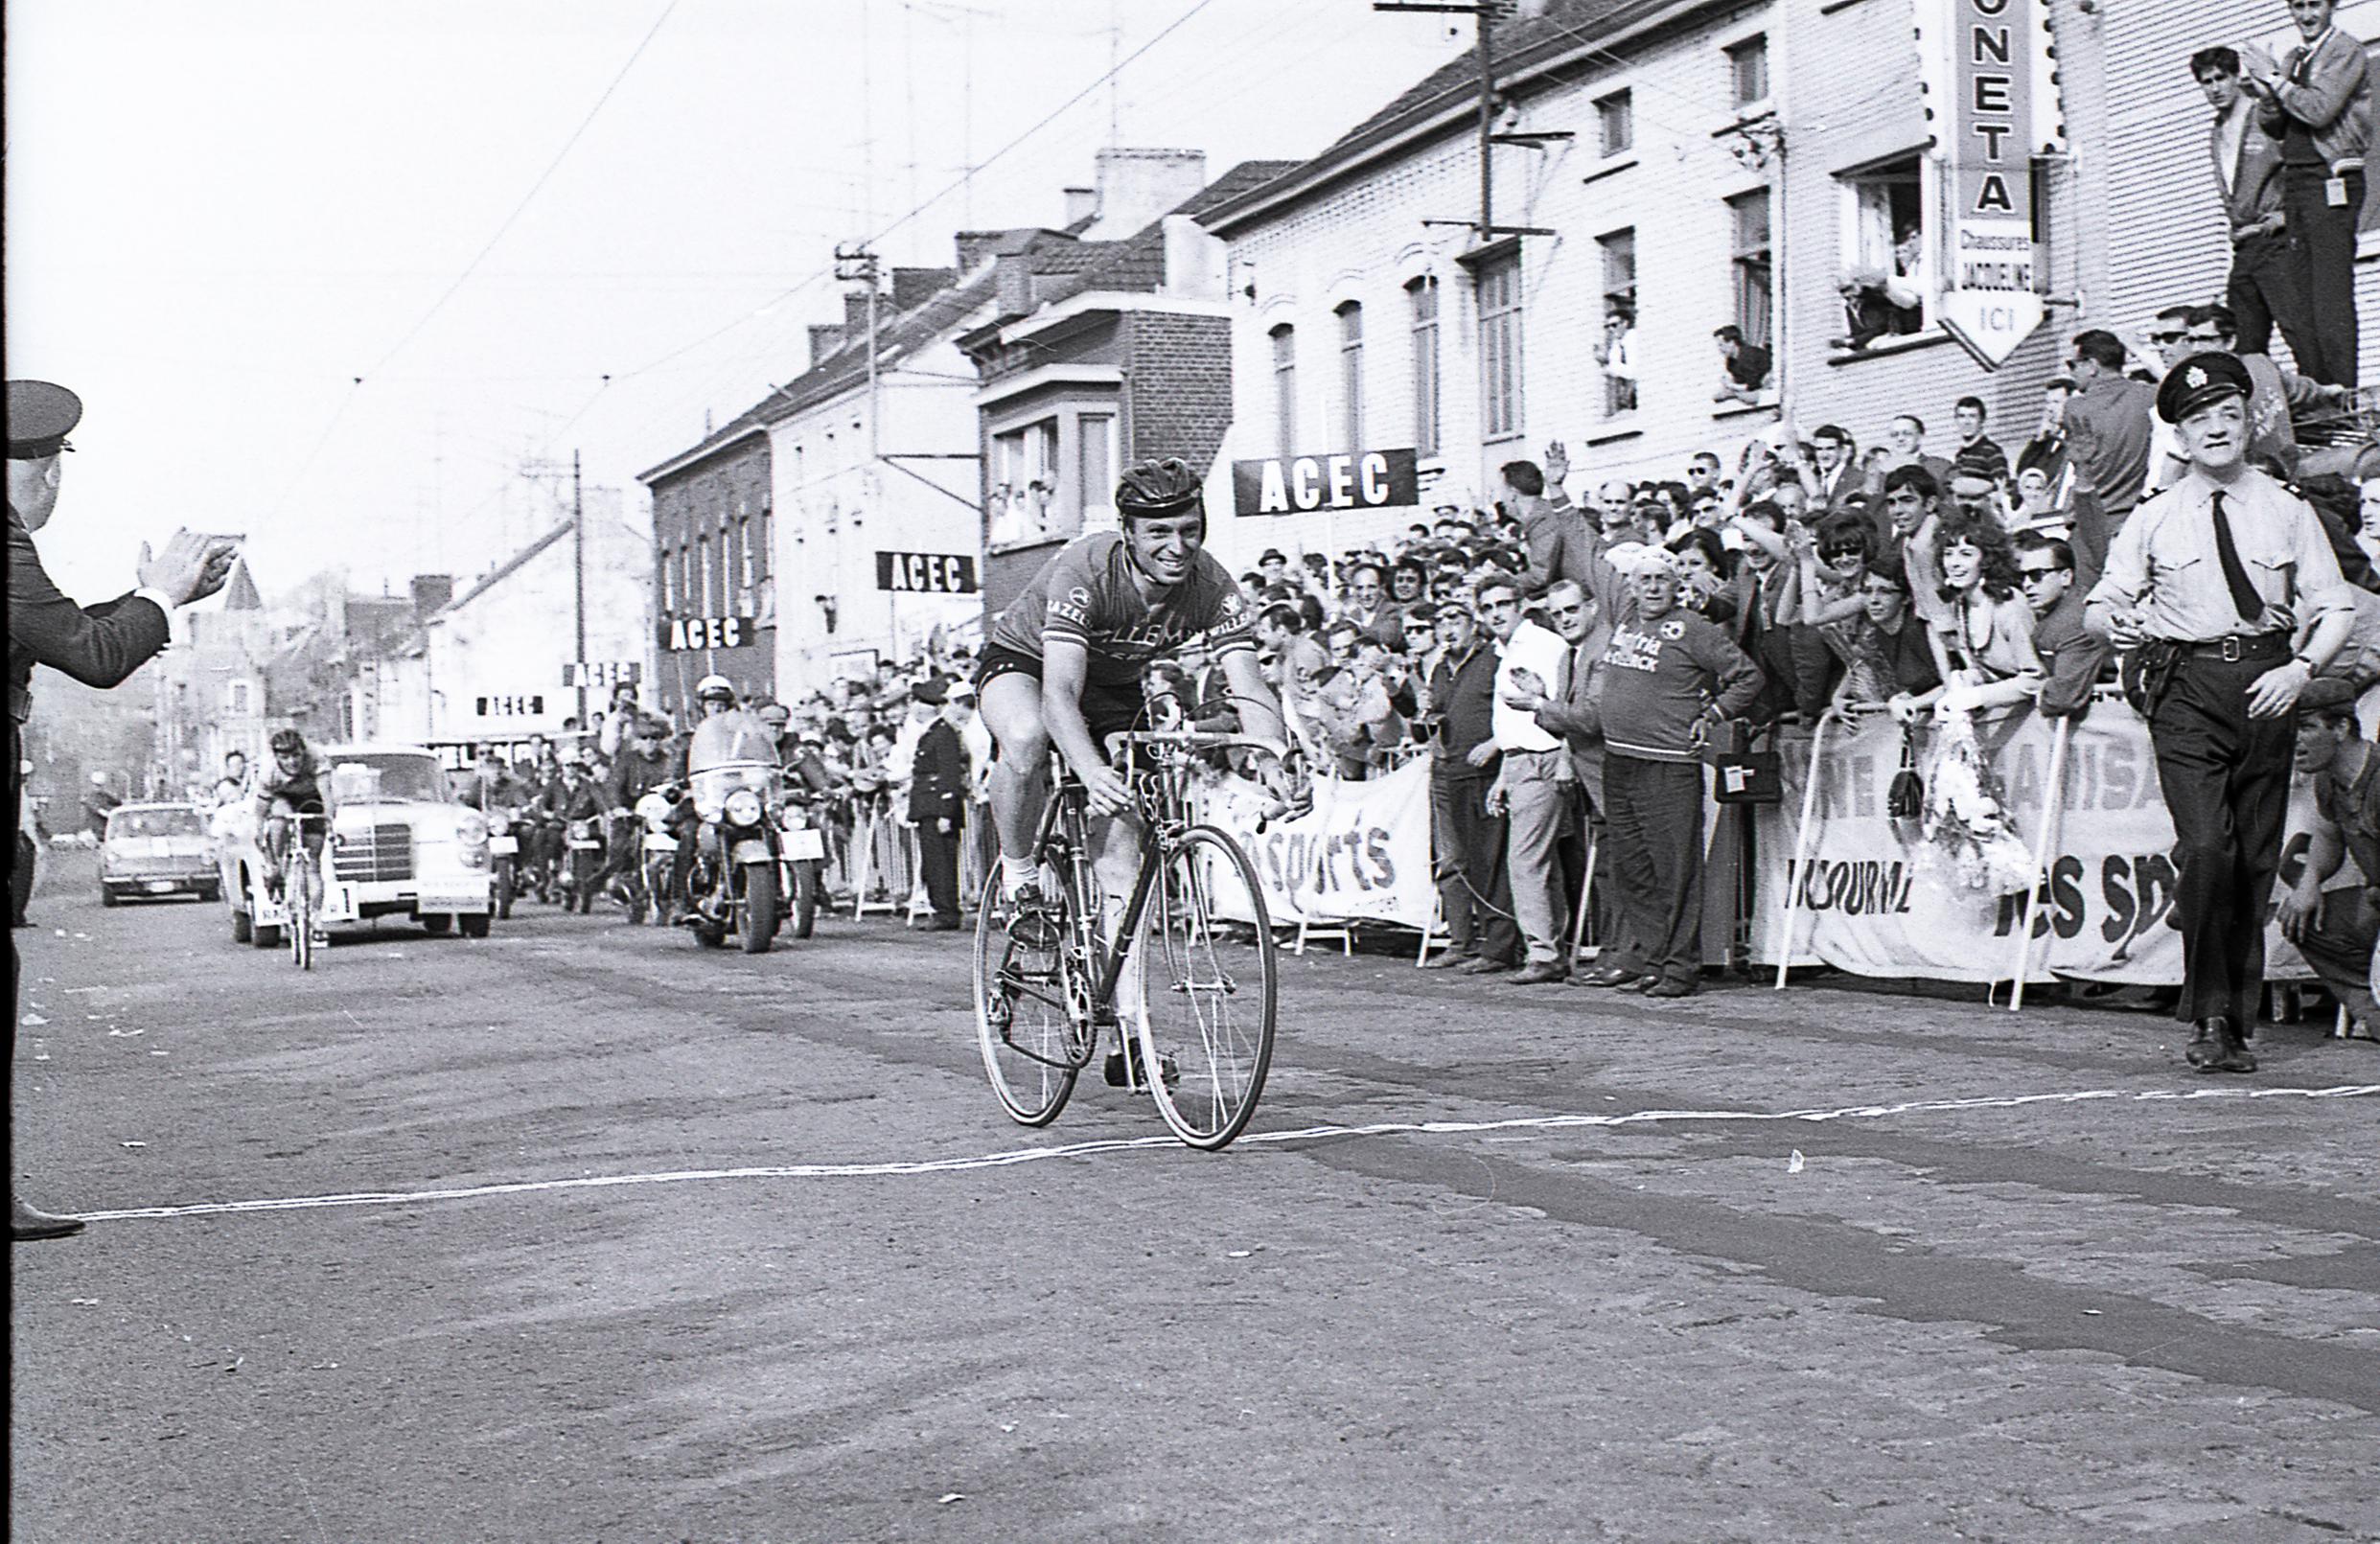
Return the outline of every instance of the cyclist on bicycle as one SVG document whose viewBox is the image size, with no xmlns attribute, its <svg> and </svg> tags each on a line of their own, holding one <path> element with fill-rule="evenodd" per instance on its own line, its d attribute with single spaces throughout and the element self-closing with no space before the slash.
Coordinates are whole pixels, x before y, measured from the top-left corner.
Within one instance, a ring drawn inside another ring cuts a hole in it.
<svg viewBox="0 0 2380 1544">
<path fill-rule="evenodd" d="M 280 898 L 290 824 L 300 816 L 322 818 L 302 824 L 303 849 L 313 859 L 307 887 L 314 917 L 320 918 L 324 897 L 324 845 L 336 815 L 330 776 L 297 729 L 286 727 L 274 733 L 269 742 L 272 761 L 256 775 L 254 804 L 260 821 L 266 890 L 276 901 Z M 327 941 L 327 933 L 317 919 L 312 939 L 317 946 Z"/>
<path fill-rule="evenodd" d="M 1112 907 L 1120 910 L 1134 877 L 1136 836 L 1116 816 L 1130 811 L 1133 796 L 1125 778 L 1105 759 L 1105 737 L 1140 726 L 1144 710 L 1141 681 L 1149 663 L 1200 638 L 1223 670 L 1246 733 L 1282 750 L 1288 740 L 1276 696 L 1264 681 L 1255 645 L 1252 614 L 1230 574 L 1205 547 L 1206 517 L 1198 477 L 1180 458 L 1142 462 L 1124 474 L 1115 495 L 1122 531 L 1080 537 L 1050 560 L 1003 613 L 984 647 L 978 677 L 980 712 L 999 749 L 988 791 L 1002 853 L 1003 887 L 1020 909 L 1041 904 L 1032 848 L 1046 800 L 1049 752 L 1053 745 L 1085 787 L 1095 862 Z"/>
</svg>

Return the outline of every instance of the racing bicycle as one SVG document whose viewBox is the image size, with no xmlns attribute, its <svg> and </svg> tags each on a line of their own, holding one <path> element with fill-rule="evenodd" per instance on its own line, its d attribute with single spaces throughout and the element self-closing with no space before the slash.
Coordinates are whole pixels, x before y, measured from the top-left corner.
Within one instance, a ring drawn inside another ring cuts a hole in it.
<svg viewBox="0 0 2380 1544">
<path fill-rule="evenodd" d="M 1152 1095 L 1167 1125 L 1190 1147 L 1220 1151 L 1243 1132 L 1256 1110 L 1274 1050 L 1278 986 L 1277 946 L 1256 867 L 1238 842 L 1223 828 L 1195 821 L 1189 792 L 1202 761 L 1214 752 L 1279 753 L 1251 736 L 1176 729 L 1137 731 L 1108 737 L 1134 795 L 1139 842 L 1137 873 L 1112 938 L 1104 933 L 1101 889 L 1094 869 L 1084 785 L 1062 768 L 1031 850 L 1055 886 L 1037 905 L 1020 910 L 1004 896 L 997 867 L 987 879 L 976 933 L 974 982 L 981 1053 L 994 1092 L 1012 1119 L 1030 1127 L 1047 1126 L 1065 1106 L 1078 1076 L 1112 1032 L 1111 1079 Z"/>
<path fill-rule="evenodd" d="M 312 970 L 315 946 L 314 935 L 318 924 L 312 893 L 312 876 L 316 861 L 304 841 L 308 824 L 328 825 L 330 818 L 323 814 L 301 814 L 289 817 L 290 830 L 282 881 L 289 917 L 288 928 L 293 963 L 301 970 Z M 326 830 L 325 863 L 328 859 L 329 835 Z"/>
</svg>

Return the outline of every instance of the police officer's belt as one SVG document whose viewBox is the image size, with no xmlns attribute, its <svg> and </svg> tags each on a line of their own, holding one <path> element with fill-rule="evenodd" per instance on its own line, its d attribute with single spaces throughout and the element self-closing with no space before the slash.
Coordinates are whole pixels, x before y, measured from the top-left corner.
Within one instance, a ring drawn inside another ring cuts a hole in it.
<svg viewBox="0 0 2380 1544">
<path fill-rule="evenodd" d="M 2261 660 L 2289 655 L 2292 635 L 2289 632 L 2276 631 L 2253 635 L 2231 635 L 2216 640 L 2187 644 L 2184 648 L 2187 657 L 2220 659 L 2228 662 Z"/>
</svg>

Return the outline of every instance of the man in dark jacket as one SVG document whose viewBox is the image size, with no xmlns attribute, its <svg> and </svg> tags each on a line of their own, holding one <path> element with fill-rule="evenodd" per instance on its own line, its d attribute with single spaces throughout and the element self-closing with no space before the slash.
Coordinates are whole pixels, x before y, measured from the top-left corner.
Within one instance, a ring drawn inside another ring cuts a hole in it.
<svg viewBox="0 0 2380 1544">
<path fill-rule="evenodd" d="M 923 931 L 957 932 L 961 925 L 959 875 L 959 841 L 964 820 L 968 781 L 967 755 L 956 726 L 943 682 L 930 679 L 912 689 L 912 701 L 932 704 L 940 714 L 919 738 L 914 752 L 907 813 L 916 828 L 920 870 L 933 912 Z"/>
<path fill-rule="evenodd" d="M 61 455 L 70 449 L 65 436 L 79 424 L 82 404 L 72 392 L 46 381 L 12 381 L 7 384 L 9 517 L 7 533 L 8 654 L 11 726 L 8 758 L 12 867 L 17 861 L 16 824 L 22 817 L 22 730 L 32 709 L 30 680 L 35 664 L 45 664 L 95 688 L 115 688 L 169 641 L 172 610 L 217 592 L 228 578 L 237 555 L 232 542 L 178 530 L 160 556 L 142 548 L 135 591 L 87 609 L 65 597 L 48 578 L 32 538 L 54 514 L 62 478 Z M 81 1219 L 43 1212 L 12 1195 L 12 1239 L 55 1238 L 81 1231 Z M 12 937 L 12 1073 L 20 973 Z"/>
<path fill-rule="evenodd" d="M 1488 811 L 1485 795 L 1493 780 L 1493 689 L 1498 658 L 1467 603 L 1445 606 L 1438 615 L 1444 650 L 1430 678 L 1429 698 L 1440 718 L 1433 745 L 1431 790 L 1441 909 L 1450 935 L 1449 948 L 1430 962 L 1433 968 L 1461 968 L 1468 975 L 1510 970 L 1521 955 L 1521 938 L 1511 910 L 1504 818 Z"/>
<path fill-rule="evenodd" d="M 639 715 L 635 721 L 612 765 L 605 795 L 611 813 L 611 848 L 607 883 L 632 872 L 639 861 L 642 847 L 642 826 L 635 818 L 635 805 L 647 792 L 666 786 L 671 780 L 671 759 L 659 749 L 664 727 L 658 721 Z"/>
<path fill-rule="evenodd" d="M 2033 641 L 2045 674 L 2037 706 L 2045 718 L 2081 717 L 2089 708 L 2091 691 L 2114 653 L 2108 643 L 2083 627 L 2083 607 L 2088 591 L 2075 586 L 2075 557 L 2068 542 L 2029 534 L 2016 541 L 2022 594 L 2035 616 Z"/>
</svg>

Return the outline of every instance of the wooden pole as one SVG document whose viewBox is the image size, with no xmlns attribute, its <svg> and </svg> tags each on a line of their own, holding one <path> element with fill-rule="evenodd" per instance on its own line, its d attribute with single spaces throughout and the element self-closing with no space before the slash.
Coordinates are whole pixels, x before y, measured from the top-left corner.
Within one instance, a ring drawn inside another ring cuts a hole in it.
<svg viewBox="0 0 2380 1544">
<path fill-rule="evenodd" d="M 1783 990 L 1787 985 L 1791 955 L 1792 929 L 1815 809 L 1820 758 L 1827 726 L 1837 715 L 1832 707 L 1820 716 L 1814 726 L 1812 749 L 1794 854 L 1789 865 L 1787 894 L 1774 989 Z"/>
<path fill-rule="evenodd" d="M 2031 956 L 2035 917 L 2048 897 L 2047 857 L 2054 842 L 2063 813 L 2063 775 L 2072 722 L 2070 717 L 2061 717 L 2057 723 L 2049 770 L 2048 790 L 2033 854 L 2037 877 L 2032 898 L 2016 930 L 2018 937 L 2010 1010 L 2022 1010 Z"/>
</svg>

